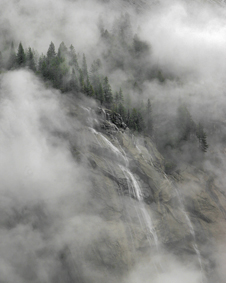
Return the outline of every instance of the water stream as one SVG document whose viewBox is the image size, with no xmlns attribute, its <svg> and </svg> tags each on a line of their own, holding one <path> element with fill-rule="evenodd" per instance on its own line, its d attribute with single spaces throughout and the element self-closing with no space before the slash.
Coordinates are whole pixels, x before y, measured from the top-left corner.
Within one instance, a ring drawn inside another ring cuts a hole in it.
<svg viewBox="0 0 226 283">
<path fill-rule="evenodd" d="M 121 170 L 123 171 L 124 175 L 126 178 L 130 193 L 131 197 L 133 195 L 138 200 L 139 204 L 139 211 L 137 211 L 137 214 L 140 221 L 141 226 L 145 229 L 150 246 L 152 245 L 152 240 L 154 240 L 155 246 L 158 248 L 159 247 L 158 238 L 154 228 L 152 222 L 150 215 L 147 211 L 144 204 L 142 191 L 137 181 L 134 176 L 129 169 L 120 165 Z"/>
<path fill-rule="evenodd" d="M 183 202 L 182 198 L 179 191 L 178 191 L 176 187 L 174 188 L 180 205 L 180 208 L 185 218 L 190 231 L 190 233 L 192 237 L 193 241 L 192 245 L 195 252 L 197 256 L 201 272 L 202 276 L 202 282 L 204 282 L 204 276 L 202 260 L 200 250 L 199 252 L 198 246 L 196 241 L 196 237 L 194 228 L 190 219 L 187 212 L 186 211 Z M 170 185 L 172 185 L 170 180 L 168 178 L 166 174 L 164 174 L 165 179 L 169 182 Z"/>
<path fill-rule="evenodd" d="M 119 149 L 110 142 L 104 135 L 92 128 L 89 129 L 95 134 L 95 135 L 100 137 L 103 142 L 103 144 L 102 145 L 99 139 L 97 139 L 98 144 L 102 147 L 105 145 L 107 148 L 111 148 L 110 149 L 114 155 L 115 155 L 118 160 L 119 161 L 120 161 L 125 165 L 127 166 L 128 162 L 128 159 L 124 151 L 123 150 L 123 154 L 121 153 Z"/>
<path fill-rule="evenodd" d="M 95 135 L 95 136 L 99 136 L 104 143 L 113 153 L 117 157 L 119 161 L 123 161 L 123 165 L 119 164 L 119 166 L 125 177 L 127 181 L 127 183 L 129 190 L 129 195 L 137 200 L 139 205 L 135 207 L 140 224 L 142 228 L 143 229 L 144 229 L 150 246 L 153 246 L 153 241 L 154 239 L 154 243 L 157 248 L 159 247 L 158 238 L 152 223 L 151 217 L 146 208 L 144 202 L 142 190 L 138 182 L 131 171 L 129 169 L 128 164 L 129 164 L 127 156 L 124 150 L 122 150 L 122 152 L 115 146 L 103 135 L 92 128 L 90 128 L 91 130 Z M 101 145 L 99 139 L 98 138 L 98 142 L 101 147 Z"/>
<path fill-rule="evenodd" d="M 99 146 L 102 147 L 105 145 L 105 146 L 109 146 L 111 150 L 116 156 L 120 161 L 124 161 L 127 166 L 128 163 L 128 159 L 126 155 L 126 154 L 122 148 L 119 148 L 122 150 L 123 154 L 119 151 L 117 147 L 116 147 L 106 138 L 99 132 L 92 128 L 89 128 L 91 132 L 95 135 L 95 139 Z M 135 248 L 134 239 L 135 231 L 133 231 L 132 225 L 133 221 L 131 216 L 126 205 L 122 204 L 125 208 L 126 209 L 129 222 L 127 227 L 129 232 L 129 236 L 132 243 L 133 252 L 134 250 L 135 252 Z M 112 169 L 112 167 L 113 166 L 109 165 L 109 161 L 104 158 L 104 160 L 108 169 L 113 176 L 117 177 L 115 173 Z M 118 188 L 120 189 L 119 191 L 121 196 L 125 195 L 121 187 Z M 103 142 L 103 145 L 100 141 L 97 137 L 100 137 Z M 121 198 L 122 201 L 123 203 L 125 199 Z"/>
<path fill-rule="evenodd" d="M 186 220 L 191 234 L 193 239 L 193 244 L 192 244 L 198 259 L 198 260 L 202 274 L 203 277 L 203 266 L 200 251 L 199 252 L 198 246 L 196 242 L 196 237 L 195 233 L 194 228 L 190 219 L 184 207 L 182 199 L 180 194 L 179 191 L 175 188 L 176 193 L 179 201 L 181 210 L 184 215 Z M 203 280 L 202 281 L 203 283 Z"/>
<path fill-rule="evenodd" d="M 101 147 L 105 145 L 109 149 L 110 149 L 112 153 L 116 156 L 120 163 L 118 165 L 126 179 L 129 191 L 129 195 L 137 200 L 137 205 L 135 206 L 136 212 L 140 225 L 145 232 L 150 247 L 153 247 L 153 243 L 157 250 L 159 249 L 159 241 L 155 230 L 152 221 L 151 217 L 147 210 L 145 206 L 142 190 L 140 186 L 133 173 L 130 171 L 129 166 L 128 158 L 124 150 L 120 146 L 120 150 L 107 139 L 104 135 L 97 131 L 92 128 L 89 128 L 95 136 L 98 143 Z M 202 275 L 202 282 L 204 282 L 204 277 L 203 266 L 200 252 L 197 245 L 195 232 L 191 221 L 184 207 L 182 199 L 178 190 L 175 187 L 175 191 L 180 205 L 180 208 L 185 218 L 191 234 L 193 241 L 192 245 L 197 256 L 201 271 Z M 165 179 L 166 179 L 170 186 L 172 186 L 171 182 L 168 178 L 166 174 L 164 174 Z M 130 230 L 131 236 L 132 239 L 133 232 L 134 231 Z M 155 264 L 156 270 L 158 270 L 156 263 Z M 121 191 L 122 195 L 124 193 Z M 129 220 L 132 222 L 132 219 Z M 114 172 L 111 173 L 115 174 Z"/>
</svg>

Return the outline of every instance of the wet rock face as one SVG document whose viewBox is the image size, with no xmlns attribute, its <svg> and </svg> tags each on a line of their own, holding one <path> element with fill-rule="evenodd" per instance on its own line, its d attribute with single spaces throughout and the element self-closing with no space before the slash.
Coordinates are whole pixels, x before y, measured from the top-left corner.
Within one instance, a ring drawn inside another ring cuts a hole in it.
<svg viewBox="0 0 226 283">
<path fill-rule="evenodd" d="M 112 113 L 110 117 L 112 124 L 113 122 L 116 126 L 125 130 L 127 127 L 128 126 L 124 123 L 122 118 L 120 114 L 118 113 Z"/>
<path fill-rule="evenodd" d="M 100 126 L 100 129 L 104 132 L 108 134 L 114 134 L 118 131 L 119 131 L 118 127 L 114 124 L 108 121 L 103 121 Z"/>
<path fill-rule="evenodd" d="M 98 108 L 97 111 L 97 113 L 100 117 L 102 121 L 101 128 L 105 130 L 113 129 L 111 130 L 113 131 L 119 129 L 125 130 L 127 127 L 127 126 L 123 120 L 121 115 L 120 114 L 107 109 L 102 108 Z M 113 133 L 109 131 L 108 131 L 108 133 Z M 115 125 L 116 127 L 113 126 Z"/>
<path fill-rule="evenodd" d="M 161 247 L 187 262 L 194 261 L 195 267 L 200 268 L 200 260 L 203 261 L 203 270 L 207 275 L 214 263 L 211 254 L 215 241 L 224 235 L 220 223 L 226 223 L 225 216 L 226 198 L 204 172 L 197 173 L 195 169 L 189 167 L 180 174 L 165 174 L 165 161 L 149 137 L 134 137 L 127 128 L 126 131 L 120 115 L 99 108 L 98 112 L 99 118 L 99 127 L 92 131 L 88 128 L 80 131 L 75 145 L 81 157 L 79 162 L 87 167 L 87 177 L 92 180 L 90 212 L 102 219 L 104 228 L 100 230 L 100 237 L 91 240 L 89 248 L 85 254 L 85 259 L 94 269 L 111 270 L 111 274 L 116 274 L 120 276 L 133 268 L 134 258 L 146 256 L 155 250 L 154 233 L 158 240 Z M 151 229 L 146 224 L 149 217 Z M 88 145 L 83 147 L 85 139 Z M 140 192 L 135 189 L 136 184 L 139 188 Z M 145 211 L 145 217 L 142 212 Z"/>
</svg>

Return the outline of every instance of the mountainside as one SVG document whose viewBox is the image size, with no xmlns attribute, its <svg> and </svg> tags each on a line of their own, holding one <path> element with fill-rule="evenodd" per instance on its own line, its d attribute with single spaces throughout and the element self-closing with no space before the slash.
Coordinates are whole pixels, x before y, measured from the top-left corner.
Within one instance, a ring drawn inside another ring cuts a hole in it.
<svg viewBox="0 0 226 283">
<path fill-rule="evenodd" d="M 178 169 L 161 155 L 149 136 L 134 135 L 122 120 L 119 114 L 102 107 L 84 97 L 76 98 L 71 94 L 62 94 L 50 88 L 46 89 L 42 82 L 33 74 L 25 70 L 19 70 L 1 74 L 1 128 L 0 151 L 2 160 L 0 174 L 2 183 L 1 190 L 1 210 L 0 231 L 2 242 L 0 246 L 2 263 L 0 277 L 2 282 L 55 282 L 78 282 L 82 283 L 109 282 L 167 282 L 171 280 L 178 282 L 225 282 L 222 274 L 223 262 L 222 257 L 226 228 L 226 197 L 216 176 L 200 167 L 188 163 Z"/>
<path fill-rule="evenodd" d="M 182 260 L 185 265 L 190 264 L 202 274 L 204 282 L 212 282 L 219 279 L 215 268 L 216 264 L 215 251 L 225 236 L 226 212 L 226 195 L 216 186 L 214 178 L 206 172 L 189 165 L 181 171 L 172 171 L 166 175 L 168 165 L 149 137 L 135 137 L 128 128 L 125 130 L 115 125 L 110 115 L 106 115 L 106 110 L 86 108 L 75 105 L 69 99 L 70 103 L 66 108 L 69 114 L 86 124 L 77 130 L 78 136 L 69 137 L 73 155 L 79 162 L 87 165 L 87 171 L 92 181 L 92 200 L 98 207 L 98 213 L 107 225 L 104 235 L 96 241 L 91 252 L 86 260 L 92 260 L 98 268 L 106 268 L 118 275 L 130 271 L 133 267 L 137 258 L 144 260 L 151 270 L 153 278 L 160 276 L 167 270 L 170 259 L 165 258 L 165 253 L 176 255 L 178 261 Z M 89 141 L 84 148 L 84 140 Z"/>
<path fill-rule="evenodd" d="M 197 0 L 190 1 L 180 0 L 114 0 L 29 0 L 1 0 L 0 5 L 0 236 L 0 283 L 194 283 L 225 283 L 226 241 L 226 160 L 226 47 L 226 16 L 225 1 Z"/>
</svg>

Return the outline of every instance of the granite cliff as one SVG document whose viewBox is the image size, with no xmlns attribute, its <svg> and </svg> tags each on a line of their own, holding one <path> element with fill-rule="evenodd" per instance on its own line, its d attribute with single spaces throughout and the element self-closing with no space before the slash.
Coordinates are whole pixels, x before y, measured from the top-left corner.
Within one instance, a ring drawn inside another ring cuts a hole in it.
<svg viewBox="0 0 226 283">
<path fill-rule="evenodd" d="M 186 264 L 191 264 L 200 271 L 202 278 L 200 282 L 212 282 L 217 278 L 216 265 L 214 254 L 217 250 L 218 244 L 224 239 L 226 215 L 226 194 L 218 188 L 213 177 L 194 166 L 188 165 L 182 170 L 167 171 L 165 158 L 159 153 L 150 137 L 146 136 L 134 136 L 122 121 L 120 115 L 111 113 L 106 109 L 94 109 L 66 103 L 65 108 L 71 119 L 81 120 L 81 127 L 72 135 L 68 136 L 74 158 L 81 164 L 86 167 L 87 173 L 92 183 L 90 206 L 103 220 L 106 225 L 100 237 L 94 241 L 85 254 L 85 260 L 99 268 L 112 273 L 120 280 L 136 265 L 137 260 L 149 262 L 154 275 L 165 271 L 169 262 L 163 256 L 165 252 L 175 256 Z M 83 278 L 80 282 L 90 282 Z"/>
</svg>

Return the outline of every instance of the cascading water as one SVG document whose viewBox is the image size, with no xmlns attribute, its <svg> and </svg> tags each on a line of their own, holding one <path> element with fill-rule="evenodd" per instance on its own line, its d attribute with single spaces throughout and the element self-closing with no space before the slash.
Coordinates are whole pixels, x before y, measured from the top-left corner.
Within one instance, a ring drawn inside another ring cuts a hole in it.
<svg viewBox="0 0 226 283">
<path fill-rule="evenodd" d="M 92 128 L 90 128 L 90 129 L 95 135 L 100 137 L 104 144 L 101 144 L 99 140 L 98 141 L 99 145 L 101 146 L 106 145 L 120 161 L 127 166 L 128 162 L 128 158 L 127 158 L 125 153 L 123 150 L 123 155 L 121 151 L 115 146 L 105 137 L 104 136 L 104 135 Z"/>
<path fill-rule="evenodd" d="M 198 248 L 198 246 L 196 242 L 196 237 L 195 233 L 194 228 L 190 219 L 184 207 L 182 197 L 176 187 L 175 190 L 180 206 L 180 208 L 185 218 L 189 228 L 190 232 L 191 235 L 193 239 L 193 243 L 192 245 L 197 256 L 200 267 L 201 272 L 202 276 L 202 283 L 205 281 L 204 278 L 203 266 L 201 256 L 201 254 Z M 165 173 L 164 176 L 167 181 L 171 186 L 171 183 Z"/>
<path fill-rule="evenodd" d="M 99 147 L 104 148 L 102 157 L 105 161 L 108 172 L 117 179 L 122 178 L 121 173 L 123 173 L 124 179 L 127 184 L 126 190 L 128 189 L 129 196 L 137 201 L 134 201 L 133 210 L 136 214 L 135 218 L 130 209 L 131 209 L 126 202 L 126 198 L 120 198 L 126 214 L 127 220 L 124 224 L 127 230 L 127 236 L 130 241 L 130 250 L 137 253 L 137 242 L 136 244 L 137 231 L 134 225 L 134 220 L 136 219 L 142 233 L 145 237 L 146 242 L 150 248 L 150 253 L 146 254 L 156 276 L 161 276 L 166 270 L 165 260 L 162 256 L 162 247 L 160 244 L 152 219 L 144 202 L 144 196 L 141 185 L 129 168 L 129 159 L 126 153 L 122 147 L 117 137 L 113 137 L 113 143 L 103 134 L 90 127 L 90 131 L 92 132 Z M 192 239 L 192 245 L 197 258 L 198 263 L 200 267 L 200 282 L 204 283 L 206 280 L 203 267 L 202 259 L 196 240 L 195 232 L 191 221 L 184 207 L 182 198 L 175 187 L 175 191 L 179 202 L 179 207 L 189 228 Z M 142 159 L 143 157 L 148 163 L 153 165 L 153 161 L 154 159 L 150 152 L 145 153 L 146 147 L 139 147 L 139 144 L 133 143 L 134 147 Z M 125 195 L 124 186 L 119 185 L 119 193 L 121 196 Z M 164 172 L 163 174 L 170 187 L 174 187 Z"/>
<path fill-rule="evenodd" d="M 92 114 L 92 109 L 91 108 L 87 108 L 83 106 L 80 107 L 87 113 L 87 118 L 86 116 L 87 120 L 87 124 L 93 127 L 94 119 L 93 114 L 92 116 L 93 112 Z"/>
<path fill-rule="evenodd" d="M 179 201 L 182 212 L 184 215 L 189 227 L 191 235 L 192 235 L 193 241 L 193 247 L 195 251 L 198 258 L 199 263 L 202 274 L 202 283 L 204 278 L 203 271 L 203 266 L 200 252 L 198 248 L 198 246 L 196 242 L 196 237 L 194 229 L 190 219 L 184 207 L 182 199 L 178 190 L 175 188 L 176 193 Z"/>
<path fill-rule="evenodd" d="M 90 128 L 93 133 L 97 136 L 99 136 L 104 143 L 108 148 L 110 148 L 114 155 L 116 155 L 119 160 L 119 161 L 123 161 L 123 165 L 125 165 L 126 166 L 119 165 L 119 166 L 123 173 L 127 181 L 130 196 L 133 196 L 139 203 L 139 208 L 136 208 L 137 212 L 137 214 L 141 227 L 144 229 L 147 236 L 147 239 L 151 247 L 154 239 L 154 245 L 158 248 L 159 246 L 158 239 L 157 235 L 153 226 L 151 218 L 145 207 L 143 200 L 143 196 L 142 191 L 137 181 L 131 171 L 129 170 L 128 165 L 128 159 L 123 149 L 122 152 L 115 146 L 105 137 L 103 135 L 92 128 Z M 98 139 L 99 144 L 101 145 L 99 141 Z"/>
<path fill-rule="evenodd" d="M 119 161 L 126 166 L 128 166 L 128 159 L 124 150 L 120 147 L 120 149 L 121 151 L 108 140 L 104 135 L 92 128 L 89 128 L 91 132 L 95 135 L 95 138 L 97 142 L 100 147 L 106 146 L 110 148 L 112 152 L 117 158 L 118 162 Z M 134 251 L 135 249 L 135 247 L 133 239 L 133 234 L 134 234 L 129 224 L 128 226 L 130 239 L 132 243 L 133 249 Z M 115 173 L 112 169 L 112 166 L 109 166 L 108 162 L 105 158 L 104 160 L 106 161 L 106 165 L 113 176 L 114 176 L 116 177 L 118 176 L 115 176 Z M 127 213 L 129 220 L 130 223 L 132 223 L 132 219 L 130 215 L 130 213 Z M 122 196 L 123 194 L 123 190 L 121 188 L 120 192 Z M 100 139 L 96 138 L 99 137 L 100 137 Z M 127 208 L 126 209 L 127 211 Z"/>
<path fill-rule="evenodd" d="M 150 245 L 152 245 L 152 239 L 154 239 L 155 246 L 158 248 L 159 244 L 157 235 L 153 226 L 151 218 L 146 209 L 144 205 L 142 192 L 140 187 L 137 181 L 134 176 L 129 169 L 122 166 L 120 166 L 120 167 L 124 174 L 127 180 L 128 186 L 130 191 L 130 195 L 131 195 L 135 196 L 137 200 L 138 200 L 140 205 L 139 208 L 140 211 L 137 212 L 140 222 L 141 226 L 144 227 L 147 235 L 147 239 L 148 239 Z"/>
</svg>

